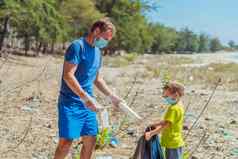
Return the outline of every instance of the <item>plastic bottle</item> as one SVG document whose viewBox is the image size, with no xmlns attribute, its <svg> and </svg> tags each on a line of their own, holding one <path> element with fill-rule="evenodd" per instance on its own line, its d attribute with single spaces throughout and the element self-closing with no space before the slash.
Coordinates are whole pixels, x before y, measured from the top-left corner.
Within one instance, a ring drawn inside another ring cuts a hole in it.
<svg viewBox="0 0 238 159">
<path fill-rule="evenodd" d="M 101 124 L 102 128 L 109 128 L 110 127 L 109 118 L 109 114 L 107 110 L 108 109 L 102 109 L 104 110 L 100 112 L 101 118 Z"/>
</svg>

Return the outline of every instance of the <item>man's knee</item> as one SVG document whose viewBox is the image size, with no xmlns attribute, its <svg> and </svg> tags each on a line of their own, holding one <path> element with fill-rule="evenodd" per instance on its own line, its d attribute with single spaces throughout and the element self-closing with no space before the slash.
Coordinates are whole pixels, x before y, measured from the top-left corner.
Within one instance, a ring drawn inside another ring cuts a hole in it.
<svg viewBox="0 0 238 159">
<path fill-rule="evenodd" d="M 96 144 L 96 138 L 94 137 L 89 136 L 91 137 L 86 136 L 88 137 L 83 137 L 82 142 L 83 140 L 83 147 L 85 151 L 92 151 L 94 148 Z"/>
<path fill-rule="evenodd" d="M 61 151 L 68 151 L 69 150 L 71 146 L 73 141 L 71 140 L 64 139 L 60 139 L 58 146 L 58 149 Z"/>
</svg>

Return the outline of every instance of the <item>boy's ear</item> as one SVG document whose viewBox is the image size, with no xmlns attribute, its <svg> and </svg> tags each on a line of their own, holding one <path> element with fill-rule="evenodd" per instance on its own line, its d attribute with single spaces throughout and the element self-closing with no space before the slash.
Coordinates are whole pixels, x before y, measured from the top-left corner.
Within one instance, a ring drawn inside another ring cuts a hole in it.
<svg viewBox="0 0 238 159">
<path fill-rule="evenodd" d="M 177 99 L 178 98 L 182 97 L 181 96 L 180 93 L 176 92 Z"/>
</svg>

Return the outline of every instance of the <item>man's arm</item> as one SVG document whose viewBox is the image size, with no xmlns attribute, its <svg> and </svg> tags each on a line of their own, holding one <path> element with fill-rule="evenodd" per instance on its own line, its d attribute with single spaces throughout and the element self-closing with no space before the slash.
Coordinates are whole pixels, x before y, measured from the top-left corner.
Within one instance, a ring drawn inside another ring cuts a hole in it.
<svg viewBox="0 0 238 159">
<path fill-rule="evenodd" d="M 101 76 L 99 71 L 96 78 L 96 79 L 94 83 L 97 88 L 106 96 L 110 98 L 111 102 L 116 106 L 118 106 L 118 105 L 121 101 L 121 99 L 114 94 L 110 89 L 102 77 Z"/>
<path fill-rule="evenodd" d="M 112 92 L 109 88 L 104 80 L 101 76 L 99 72 L 98 71 L 98 75 L 97 73 L 96 79 L 94 83 L 97 88 L 106 96 L 109 96 L 113 94 Z"/>
<path fill-rule="evenodd" d="M 76 78 L 74 74 L 75 74 L 77 67 L 77 65 L 76 64 L 72 64 L 66 61 L 65 60 L 64 65 L 63 80 L 64 80 L 69 88 L 85 102 L 86 106 L 87 106 L 94 111 L 96 111 L 96 106 L 94 102 L 93 102 L 91 97 L 83 90 Z"/>
</svg>

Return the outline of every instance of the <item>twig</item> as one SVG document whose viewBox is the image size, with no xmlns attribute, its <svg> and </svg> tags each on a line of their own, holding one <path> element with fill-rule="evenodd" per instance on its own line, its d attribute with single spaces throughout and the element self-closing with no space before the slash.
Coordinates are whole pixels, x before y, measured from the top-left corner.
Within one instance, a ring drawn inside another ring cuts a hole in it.
<svg viewBox="0 0 238 159">
<path fill-rule="evenodd" d="M 21 145 L 25 140 L 31 128 L 32 120 L 32 115 L 31 117 L 27 127 L 25 128 L 23 136 L 21 140 L 13 147 L 8 150 L 7 150 L 3 152 L 1 152 L 1 154 L 5 154 L 9 152 L 13 151 Z"/>
<path fill-rule="evenodd" d="M 191 158 L 194 153 L 195 153 L 202 143 L 203 143 L 208 139 L 209 135 L 208 136 L 206 132 L 205 131 L 203 135 L 196 146 L 192 152 L 191 151 L 190 158 Z"/>
<path fill-rule="evenodd" d="M 15 90 L 19 88 L 25 87 L 24 86 L 29 84 L 30 83 L 35 82 L 33 81 L 38 81 L 41 76 L 43 75 L 47 68 L 48 64 L 48 62 L 47 62 L 41 72 L 34 78 L 28 81 L 25 81 L 20 84 L 17 86 L 13 88 L 9 89 L 3 89 L 1 92 L 4 94 L 10 93 Z"/>
<path fill-rule="evenodd" d="M 219 79 L 217 83 L 216 83 L 214 88 L 208 100 L 205 104 L 202 110 L 199 115 L 196 119 L 191 127 L 188 131 L 188 132 L 185 137 L 185 141 L 186 140 L 192 130 L 195 126 L 199 120 L 201 116 L 202 116 L 209 104 L 213 97 L 215 93 L 217 88 L 219 85 L 221 81 L 221 79 Z"/>
<path fill-rule="evenodd" d="M 136 91 L 136 92 L 131 101 L 129 105 L 130 108 L 133 104 L 134 104 L 139 93 L 139 91 Z"/>
<path fill-rule="evenodd" d="M 133 89 L 137 81 L 137 72 L 136 74 L 132 83 L 132 84 L 127 93 L 124 97 L 123 99 L 126 100 Z"/>
<path fill-rule="evenodd" d="M 191 97 L 192 98 L 191 96 L 190 96 L 188 105 L 186 106 L 185 110 L 185 114 L 186 114 L 189 108 L 192 103 Z"/>
</svg>

